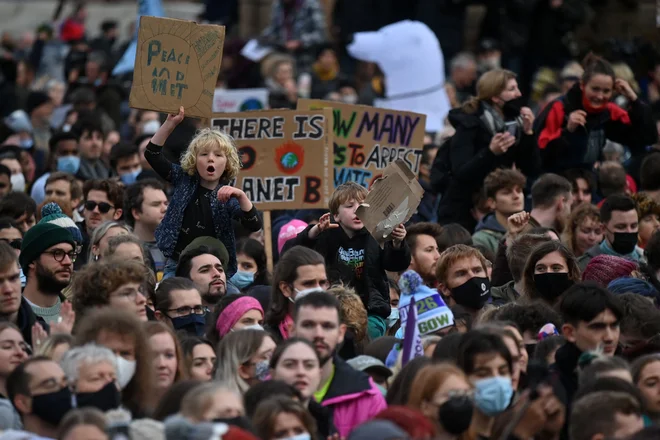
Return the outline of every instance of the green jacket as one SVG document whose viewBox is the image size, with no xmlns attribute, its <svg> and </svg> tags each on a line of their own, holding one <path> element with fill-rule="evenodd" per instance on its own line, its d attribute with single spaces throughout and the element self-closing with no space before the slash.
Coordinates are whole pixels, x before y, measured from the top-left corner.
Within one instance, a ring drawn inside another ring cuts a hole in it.
<svg viewBox="0 0 660 440">
<path fill-rule="evenodd" d="M 497 306 L 513 302 L 519 299 L 520 295 L 514 288 L 515 282 L 511 281 L 501 286 L 491 288 L 492 303 Z"/>
</svg>

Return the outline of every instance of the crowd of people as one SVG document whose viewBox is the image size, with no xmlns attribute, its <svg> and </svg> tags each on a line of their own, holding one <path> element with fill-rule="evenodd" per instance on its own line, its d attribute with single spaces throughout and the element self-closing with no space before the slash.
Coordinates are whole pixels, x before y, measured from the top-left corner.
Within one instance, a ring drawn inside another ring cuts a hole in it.
<svg viewBox="0 0 660 440">
<path fill-rule="evenodd" d="M 580 63 L 555 37 L 553 59 L 528 58 L 513 34 L 490 28 L 475 55 L 464 51 L 450 35 L 460 23 L 450 23 L 438 36 L 447 59 L 447 93 L 453 106 L 443 132 L 427 132 L 418 179 L 426 194 L 411 221 L 395 227 L 382 248 L 355 214 L 369 190 L 351 181 L 334 188 L 326 210 L 273 211 L 270 229 L 245 192 L 229 183 L 241 173 L 241 161 L 232 137 L 179 114 L 166 115 L 128 108 L 126 78 L 110 74 L 127 45 L 119 46 L 117 22 L 104 21 L 99 37 L 87 39 L 85 4 L 80 3 L 64 21 L 49 23 L 18 40 L 3 36 L 0 74 L 0 439 L 181 439 L 358 440 L 362 439 L 643 440 L 660 436 L 660 98 L 660 57 L 649 62 L 643 75 L 622 61 L 611 62 L 590 52 Z M 344 49 L 359 26 L 346 18 L 347 2 L 336 2 L 336 44 L 327 44 L 325 18 L 318 0 L 275 0 L 272 21 L 259 40 L 277 51 L 256 64 L 240 56 L 241 44 L 227 40 L 218 87 L 268 87 L 271 108 L 294 108 L 299 96 L 367 104 L 384 95 L 385 77 L 375 64 L 352 61 Z M 540 0 L 526 12 L 532 18 L 547 11 L 546 31 L 563 22 L 561 36 L 573 29 L 571 1 Z M 410 300 L 415 297 L 420 322 L 411 325 Z M 409 355 L 414 333 L 420 333 L 420 353 Z M 502 17 L 489 10 L 485 24 L 500 23 Z M 266 247 L 273 247 L 274 268 L 270 272 Z"/>
</svg>

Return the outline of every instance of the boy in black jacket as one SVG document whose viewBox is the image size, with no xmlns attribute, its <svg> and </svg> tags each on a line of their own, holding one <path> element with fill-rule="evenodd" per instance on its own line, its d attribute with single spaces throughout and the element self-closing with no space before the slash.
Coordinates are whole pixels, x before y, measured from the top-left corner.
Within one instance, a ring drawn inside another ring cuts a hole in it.
<svg viewBox="0 0 660 440">
<path fill-rule="evenodd" d="M 386 330 L 386 321 L 391 312 L 389 301 L 389 289 L 386 271 L 398 272 L 406 270 L 410 266 L 411 256 L 410 250 L 405 242 L 406 230 L 403 224 L 394 229 L 391 236 L 394 240 L 386 242 L 383 250 L 356 216 L 356 210 L 366 197 L 368 190 L 354 182 L 348 182 L 336 188 L 329 203 L 330 213 L 323 214 L 317 225 L 310 225 L 293 239 L 292 245 L 301 245 L 312 248 L 324 256 L 330 281 L 341 282 L 353 288 L 361 298 L 367 310 L 369 319 L 368 330 L 372 338 L 383 336 Z M 331 224 L 331 217 L 336 222 Z"/>
</svg>

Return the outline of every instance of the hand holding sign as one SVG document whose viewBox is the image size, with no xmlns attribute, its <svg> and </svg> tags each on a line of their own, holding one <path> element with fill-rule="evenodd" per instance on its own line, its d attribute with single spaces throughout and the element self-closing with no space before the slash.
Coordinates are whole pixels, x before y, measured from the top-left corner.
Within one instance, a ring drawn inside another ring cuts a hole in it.
<svg viewBox="0 0 660 440">
<path fill-rule="evenodd" d="M 393 240 L 393 244 L 394 248 L 398 249 L 401 245 L 407 234 L 406 228 L 405 228 L 404 224 L 399 224 L 396 228 L 395 227 L 390 235 L 390 236 Z"/>
<path fill-rule="evenodd" d="M 173 128 L 179 125 L 183 120 L 185 115 L 185 111 L 183 106 L 180 106 L 178 114 L 169 114 L 164 124 L 166 124 L 172 127 Z"/>
</svg>

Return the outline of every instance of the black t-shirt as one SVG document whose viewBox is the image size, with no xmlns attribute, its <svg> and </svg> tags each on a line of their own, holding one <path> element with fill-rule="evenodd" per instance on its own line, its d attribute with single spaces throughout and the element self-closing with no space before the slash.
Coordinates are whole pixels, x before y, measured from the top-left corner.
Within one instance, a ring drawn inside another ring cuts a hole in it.
<svg viewBox="0 0 660 440">
<path fill-rule="evenodd" d="M 185 209 L 180 232 L 173 254 L 173 259 L 178 260 L 181 252 L 196 238 L 206 236 L 215 236 L 212 210 L 211 209 L 211 197 L 213 197 L 213 191 L 199 185 L 194 197 Z"/>
</svg>

